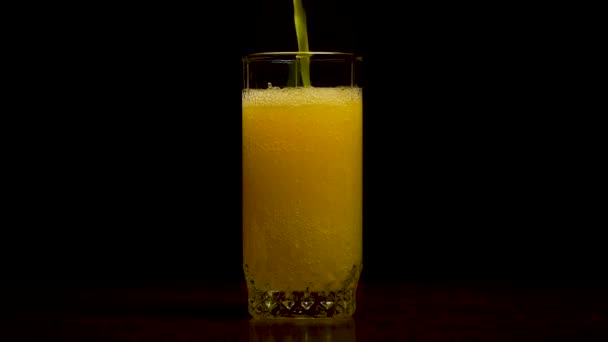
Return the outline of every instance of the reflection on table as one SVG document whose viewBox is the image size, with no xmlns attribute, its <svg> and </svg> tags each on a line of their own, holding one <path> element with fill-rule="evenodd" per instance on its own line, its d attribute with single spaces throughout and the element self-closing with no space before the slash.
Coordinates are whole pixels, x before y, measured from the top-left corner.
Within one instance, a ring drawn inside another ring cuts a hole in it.
<svg viewBox="0 0 608 342">
<path fill-rule="evenodd" d="M 354 319 L 285 319 L 249 320 L 249 342 L 291 341 L 295 342 L 300 341 L 314 342 L 315 341 L 343 341 L 347 342 L 356 340 L 356 330 Z"/>
</svg>

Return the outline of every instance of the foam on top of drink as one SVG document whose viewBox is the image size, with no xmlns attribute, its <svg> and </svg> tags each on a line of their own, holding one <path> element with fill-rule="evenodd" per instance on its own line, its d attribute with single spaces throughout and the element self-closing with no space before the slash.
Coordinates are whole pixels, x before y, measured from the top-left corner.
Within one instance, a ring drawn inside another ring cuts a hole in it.
<svg viewBox="0 0 608 342">
<path fill-rule="evenodd" d="M 362 89 L 354 87 L 323 87 L 315 88 L 311 87 L 301 88 L 280 88 L 276 87 L 265 89 L 247 89 L 243 91 L 243 105 L 252 106 L 285 106 L 300 105 L 331 104 L 351 104 L 354 102 L 361 102 L 362 98 Z"/>
</svg>

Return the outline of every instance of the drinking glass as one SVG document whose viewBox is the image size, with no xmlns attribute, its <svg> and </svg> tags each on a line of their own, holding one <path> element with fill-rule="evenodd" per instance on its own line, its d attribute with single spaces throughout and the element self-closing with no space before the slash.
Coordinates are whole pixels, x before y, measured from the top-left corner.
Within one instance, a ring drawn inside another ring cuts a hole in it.
<svg viewBox="0 0 608 342">
<path fill-rule="evenodd" d="M 361 58 L 349 53 L 331 52 L 267 52 L 248 55 L 243 58 L 244 81 L 242 94 L 243 230 L 243 264 L 248 293 L 248 311 L 253 318 L 343 318 L 352 316 L 356 307 L 356 290 L 362 266 L 362 89 L 358 82 Z"/>
</svg>

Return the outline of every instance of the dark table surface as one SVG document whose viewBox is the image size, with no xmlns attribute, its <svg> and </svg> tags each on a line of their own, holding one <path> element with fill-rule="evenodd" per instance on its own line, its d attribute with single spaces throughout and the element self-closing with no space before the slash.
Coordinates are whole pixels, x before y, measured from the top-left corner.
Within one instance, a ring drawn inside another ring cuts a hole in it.
<svg viewBox="0 0 608 342">
<path fill-rule="evenodd" d="M 0 281 L 3 320 L 1 326 L 0 341 L 42 340 L 47 341 L 299 341 L 553 341 L 608 341 L 608 281 L 471 280 L 361 282 L 357 294 L 357 310 L 353 318 L 348 320 L 309 320 L 293 322 L 251 320 L 246 309 L 246 291 L 243 283 L 236 281 L 46 281 Z"/>
</svg>

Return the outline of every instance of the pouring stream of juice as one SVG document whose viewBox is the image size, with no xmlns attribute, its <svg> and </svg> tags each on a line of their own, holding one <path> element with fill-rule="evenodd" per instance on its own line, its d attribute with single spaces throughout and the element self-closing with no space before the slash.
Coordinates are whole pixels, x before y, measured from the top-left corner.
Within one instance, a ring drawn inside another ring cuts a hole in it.
<svg viewBox="0 0 608 342">
<path fill-rule="evenodd" d="M 309 52 L 306 19 L 306 15 L 301 0 L 293 0 L 294 10 L 294 19 L 299 52 Z M 296 77 L 299 69 L 302 80 L 302 85 L 305 87 L 310 87 L 309 55 L 302 55 L 296 65 Z"/>
</svg>

